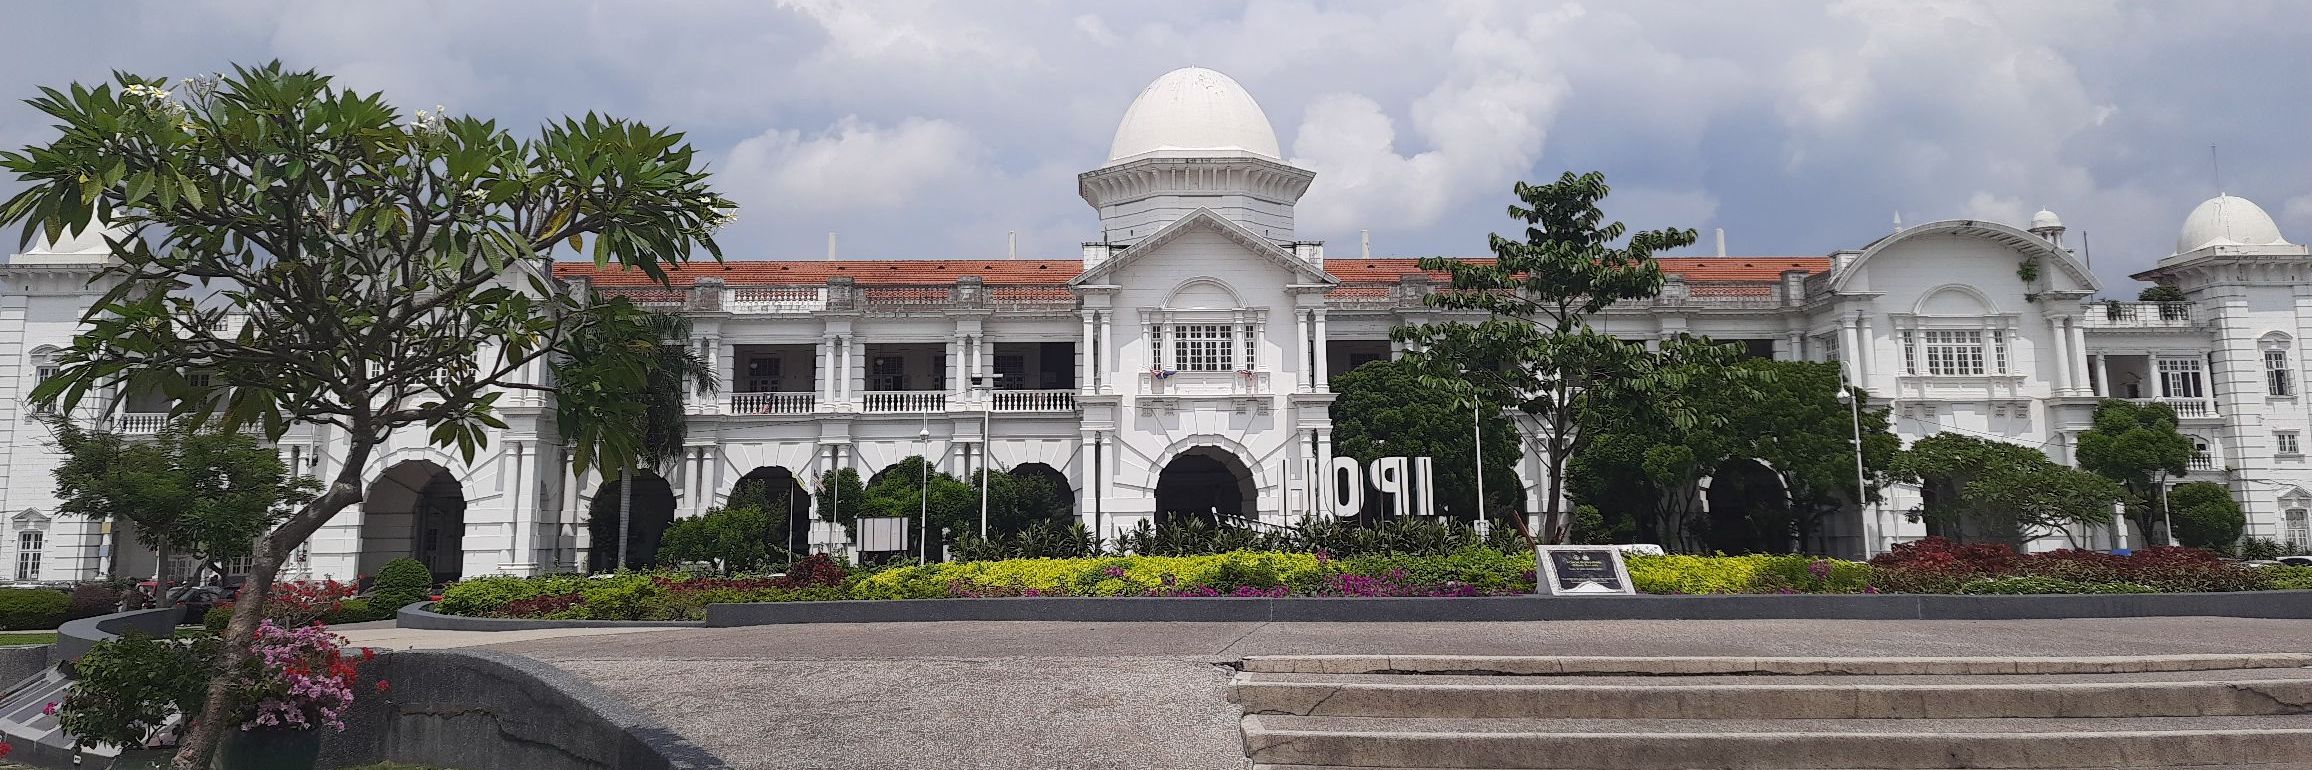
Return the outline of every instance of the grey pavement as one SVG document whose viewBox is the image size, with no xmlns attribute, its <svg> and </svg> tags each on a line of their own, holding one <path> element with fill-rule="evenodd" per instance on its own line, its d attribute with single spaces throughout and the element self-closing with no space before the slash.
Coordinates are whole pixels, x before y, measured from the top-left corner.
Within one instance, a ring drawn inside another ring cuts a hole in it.
<svg viewBox="0 0 2312 770">
<path fill-rule="evenodd" d="M 1228 663 L 1249 655 L 1322 654 L 1607 655 L 1640 656 L 2056 656 L 2276 652 L 2312 652 L 2312 621 L 2211 618 L 2150 618 L 2028 621 L 1571 621 L 1520 623 L 1131 623 L 981 622 L 793 625 L 510 638 L 490 648 L 545 660 L 621 695 L 677 732 L 744 768 L 1243 768 L 1245 763 L 1236 707 L 1227 701 Z"/>
</svg>

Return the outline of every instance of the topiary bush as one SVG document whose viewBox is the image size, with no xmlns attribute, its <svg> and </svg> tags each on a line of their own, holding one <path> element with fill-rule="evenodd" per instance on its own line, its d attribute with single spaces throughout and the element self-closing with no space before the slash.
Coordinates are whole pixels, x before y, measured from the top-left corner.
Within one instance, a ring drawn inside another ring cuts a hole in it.
<svg viewBox="0 0 2312 770">
<path fill-rule="evenodd" d="M 71 606 L 71 598 L 66 593 L 44 589 L 0 588 L 0 630 L 43 630 L 55 628 L 66 620 Z"/>
<path fill-rule="evenodd" d="M 110 614 L 118 611 L 123 592 L 109 583 L 93 582 L 76 584 L 68 597 L 67 621 Z"/>
<path fill-rule="evenodd" d="M 374 581 L 368 603 L 373 606 L 397 611 L 403 606 L 428 599 L 432 593 L 433 576 L 429 568 L 417 560 L 405 557 L 392 560 L 380 570 Z"/>
</svg>

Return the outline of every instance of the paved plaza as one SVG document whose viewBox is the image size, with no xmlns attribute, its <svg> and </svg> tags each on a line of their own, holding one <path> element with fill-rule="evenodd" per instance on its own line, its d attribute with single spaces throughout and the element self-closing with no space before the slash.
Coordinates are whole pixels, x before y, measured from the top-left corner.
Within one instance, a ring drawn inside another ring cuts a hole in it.
<svg viewBox="0 0 2312 770">
<path fill-rule="evenodd" d="M 1652 621 L 1496 623 L 974 623 L 826 624 L 705 629 L 474 633 L 368 628 L 351 631 L 357 641 L 399 648 L 479 646 L 541 658 L 628 699 L 681 735 L 744 768 L 1034 767 L 1039 768 L 1241 768 L 1244 762 L 1237 705 L 1227 702 L 1228 664 L 1253 654 L 1370 654 L 1701 656 L 2079 656 L 2312 651 L 2312 621 L 2209 618 L 2021 621 Z"/>
</svg>

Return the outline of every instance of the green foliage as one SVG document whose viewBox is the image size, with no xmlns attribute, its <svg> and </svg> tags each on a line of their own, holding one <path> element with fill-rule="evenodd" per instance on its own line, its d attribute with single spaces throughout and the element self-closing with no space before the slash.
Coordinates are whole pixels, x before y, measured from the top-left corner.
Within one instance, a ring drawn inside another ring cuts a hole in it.
<svg viewBox="0 0 2312 770">
<path fill-rule="evenodd" d="M 1480 518 L 1476 505 L 1475 412 L 1450 392 L 1424 385 L 1418 365 L 1400 359 L 1370 362 L 1332 379 L 1333 454 L 1367 460 L 1387 456 L 1432 457 L 1435 472 L 1436 512 L 1467 522 Z M 1488 510 L 1495 513 L 1520 510 L 1522 491 L 1515 469 L 1521 450 L 1513 422 L 1498 410 L 1482 421 Z M 1369 498 L 1366 513 L 1379 513 L 1382 504 L 1377 495 Z"/>
<path fill-rule="evenodd" d="M 1449 582 L 1470 585 L 1484 593 L 1523 593 L 1534 589 L 1535 560 L 1530 551 L 1507 553 L 1496 549 L 1480 546 L 1463 548 L 1439 555 L 1369 555 L 1340 559 L 1338 568 L 1345 572 L 1363 575 L 1384 575 L 1393 572 L 1401 573 L 1409 583 L 1425 585 L 1441 585 Z"/>
<path fill-rule="evenodd" d="M 681 454 L 688 425 L 683 403 L 688 392 L 713 393 L 721 380 L 702 354 L 691 344 L 689 319 L 614 303 L 599 309 L 595 321 L 580 328 L 564 343 L 568 355 L 552 358 L 556 379 L 564 392 L 584 392 L 580 405 L 557 411 L 560 430 L 585 440 L 573 444 L 572 460 L 575 472 L 582 473 L 599 457 L 604 467 L 626 470 L 661 466 Z"/>
<path fill-rule="evenodd" d="M 2243 560 L 2269 560 L 2288 555 L 2288 549 L 2280 542 L 2271 538 L 2247 537 L 2242 540 L 2239 546 L 2237 555 Z"/>
<path fill-rule="evenodd" d="M 1896 463 L 1897 471 L 1919 481 L 1926 501 L 1913 515 L 1929 522 L 1931 532 L 1958 540 L 1981 539 L 2013 544 L 2058 532 L 2076 535 L 2089 528 L 2108 525 L 2114 505 L 2126 498 L 2125 488 L 2096 474 L 2054 463 L 2037 449 L 1948 432 L 1915 441 Z"/>
<path fill-rule="evenodd" d="M 978 532 L 979 508 L 977 487 L 942 471 L 929 473 L 929 495 L 924 494 L 927 463 L 921 456 L 906 458 L 879 472 L 862 494 L 861 515 L 869 517 L 901 517 L 908 520 L 912 544 L 922 543 L 922 521 L 926 510 L 931 537 L 929 553 L 940 554 L 940 535 L 944 529 L 949 538 L 959 538 Z"/>
<path fill-rule="evenodd" d="M 1717 594 L 1793 592 L 1808 593 L 1859 593 L 1872 587 L 1872 572 L 1868 564 L 1794 555 L 1701 556 L 1675 555 L 1629 555 L 1624 558 L 1634 589 L 1645 594 Z"/>
<path fill-rule="evenodd" d="M 2160 402 L 2140 403 L 2108 398 L 2098 405 L 2090 428 L 2079 435 L 2074 454 L 2080 467 L 2121 483 L 2130 495 L 2129 511 L 2141 532 L 2149 536 L 2157 531 L 2157 518 L 2154 504 L 2159 484 L 2167 477 L 2185 474 L 2195 451 L 2190 439 L 2178 431 L 2178 420 L 2173 408 Z"/>
<path fill-rule="evenodd" d="M 2043 576 L 2018 576 L 2012 577 L 1981 578 L 1965 582 L 1956 592 L 1962 594 L 2126 594 L 2157 593 L 2156 589 L 2141 584 L 2122 582 L 2083 582 Z"/>
<path fill-rule="evenodd" d="M 349 599 L 340 603 L 336 609 L 323 616 L 322 622 L 329 625 L 390 620 L 396 617 L 398 607 L 389 609 L 385 604 L 364 599 Z"/>
<path fill-rule="evenodd" d="M 773 518 L 757 506 L 715 508 L 700 517 L 678 519 L 665 531 L 658 555 L 663 564 L 676 565 L 688 562 L 706 562 L 722 573 L 756 571 L 776 562 L 784 562 L 787 551 L 783 536 L 776 546 L 769 539 L 774 533 Z"/>
<path fill-rule="evenodd" d="M 2246 527 L 2246 516 L 2225 485 L 2211 482 L 2191 482 L 2174 486 L 2168 493 L 2168 515 L 2178 541 L 2183 546 L 2228 551 L 2238 542 Z"/>
<path fill-rule="evenodd" d="M 1658 295 L 1665 279 L 1653 254 L 1694 243 L 1692 229 L 1669 229 L 1629 233 L 1621 222 L 1607 222 L 1597 204 L 1610 193 L 1601 173 L 1567 174 L 1547 185 L 1517 184 L 1508 214 L 1524 226 L 1522 237 L 1490 236 L 1491 263 L 1426 257 L 1420 267 L 1449 273 L 1451 286 L 1426 300 L 1440 309 L 1482 311 L 1489 319 L 1478 323 L 1448 322 L 1399 327 L 1392 336 L 1415 345 L 1410 364 L 1424 371 L 1423 384 L 1495 413 L 1513 407 L 1531 414 L 1543 458 L 1544 540 L 1562 542 L 1571 524 L 1562 505 L 1566 459 L 1579 454 L 1592 434 L 1580 423 L 1589 412 L 1610 404 L 1645 403 L 1669 423 L 1683 427 L 1712 420 L 1713 416 L 1691 408 L 1680 397 L 1689 374 L 1731 361 L 1737 351 L 1688 339 L 1668 340 L 1657 353 L 1596 330 L 1589 319 L 1614 303 Z"/>
<path fill-rule="evenodd" d="M 2158 284 L 2146 288 L 2139 292 L 2137 301 L 2146 302 L 2183 302 L 2189 300 L 2182 291 L 2174 286 L 2163 284 Z"/>
<path fill-rule="evenodd" d="M 1033 525 L 1017 533 L 1001 534 L 990 540 L 969 537 L 959 540 L 953 548 L 956 561 L 987 561 L 1020 558 L 1079 558 L 1099 555 L 1102 549 L 1093 534 L 1080 522 L 1072 520 L 1062 521 L 1055 520 Z M 1141 534 L 1135 531 L 1125 535 L 1131 537 Z M 1194 524 L 1201 525 L 1202 521 L 1190 520 Z"/>
<path fill-rule="evenodd" d="M 2312 566 L 2275 566 L 2262 568 L 2258 571 L 2266 578 L 2266 588 L 2273 590 L 2312 590 Z"/>
<path fill-rule="evenodd" d="M 46 589 L 20 588 L 0 588 L 0 630 L 38 630 L 53 629 L 66 620 L 71 602 L 70 596 L 62 592 Z"/>
<path fill-rule="evenodd" d="M 371 604 L 388 613 L 396 612 L 409 604 L 426 600 L 431 594 L 433 583 L 432 571 L 423 563 L 413 558 L 404 557 L 391 560 L 381 569 L 373 582 Z"/>
<path fill-rule="evenodd" d="M 229 623 L 233 612 L 233 607 L 231 603 L 222 603 L 213 606 L 204 613 L 202 619 L 202 626 L 209 634 L 222 634 Z"/>
<path fill-rule="evenodd" d="M 213 636 L 187 641 L 154 639 L 139 633 L 97 643 L 73 664 L 74 676 L 71 687 L 58 710 L 58 723 L 84 747 L 97 745 L 140 746 L 163 730 L 175 717 L 197 715 L 213 674 L 218 644 Z M 182 730 L 184 722 L 177 722 L 175 729 Z"/>
<path fill-rule="evenodd" d="M 819 509 L 822 520 L 852 523 L 860 517 L 866 495 L 865 488 L 857 471 L 850 468 L 844 468 L 821 478 L 819 487 L 814 491 L 814 498 L 820 502 Z"/>
<path fill-rule="evenodd" d="M 104 582 L 89 582 L 75 585 L 68 598 L 69 605 L 65 621 L 111 614 L 118 611 L 123 594 L 122 590 L 112 583 Z"/>
<path fill-rule="evenodd" d="M 148 440 L 130 441 L 116 434 L 86 430 L 62 415 L 44 416 L 64 461 L 54 470 L 60 512 L 100 520 L 134 522 L 140 544 L 160 552 L 192 555 L 208 566 L 251 555 L 257 539 L 312 499 L 319 486 L 311 480 L 288 472 L 278 454 L 244 433 L 192 428 L 173 420 Z"/>
<path fill-rule="evenodd" d="M 987 474 L 989 528 L 993 537 L 1009 536 L 1037 530 L 1048 532 L 1053 525 L 1063 526 L 1075 521 L 1074 502 L 1066 492 L 1050 478 L 1038 473 L 1007 472 L 1001 469 L 991 469 Z M 962 480 L 976 486 L 980 480 L 976 475 Z"/>
</svg>

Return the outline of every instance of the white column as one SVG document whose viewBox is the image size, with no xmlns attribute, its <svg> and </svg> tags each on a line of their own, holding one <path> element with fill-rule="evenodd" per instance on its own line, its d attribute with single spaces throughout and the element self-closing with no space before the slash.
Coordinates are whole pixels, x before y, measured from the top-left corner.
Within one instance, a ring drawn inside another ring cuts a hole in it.
<svg viewBox="0 0 2312 770">
<path fill-rule="evenodd" d="M 1858 346 L 1856 353 L 1856 359 L 1861 376 L 1866 378 L 1875 373 L 1875 340 L 1869 318 L 1865 316 L 1858 316 L 1857 322 Z"/>
<path fill-rule="evenodd" d="M 2070 347 L 2075 375 L 2074 391 L 2084 394 L 2092 393 L 2093 383 L 2089 381 L 2087 356 L 2083 325 L 2080 318 L 2075 315 L 2066 317 L 2066 326 L 2070 335 Z"/>
<path fill-rule="evenodd" d="M 1789 361 L 1800 361 L 1805 360 L 1803 345 L 1803 335 L 1799 332 L 1794 331 L 1785 334 L 1784 349 L 1779 359 Z"/>
<path fill-rule="evenodd" d="M 1314 375 L 1315 391 L 1319 393 L 1330 393 L 1329 374 L 1329 359 L 1326 311 L 1320 308 L 1315 313 L 1315 335 L 1312 341 L 1316 364 Z M 1329 444 L 1329 434 L 1323 439 Z M 1327 456 L 1329 461 L 1329 448 Z"/>
<path fill-rule="evenodd" d="M 864 341 L 855 333 L 849 338 L 845 353 L 845 389 L 844 398 L 846 402 L 854 400 L 865 390 L 865 370 Z"/>
<path fill-rule="evenodd" d="M 833 337 L 824 334 L 815 348 L 815 391 L 819 400 L 824 404 L 832 403 L 834 399 L 831 385 L 833 381 L 834 369 L 834 356 Z"/>
<path fill-rule="evenodd" d="M 1093 351 L 1097 343 L 1097 338 L 1092 310 L 1082 311 L 1082 333 L 1076 353 L 1076 370 L 1077 388 L 1086 393 L 1097 393 L 1097 386 L 1092 378 L 1095 362 Z"/>
<path fill-rule="evenodd" d="M 1297 357 L 1294 363 L 1296 378 L 1294 385 L 1294 392 L 1310 392 L 1311 385 L 1310 357 L 1305 346 L 1293 352 Z M 1300 346 L 1304 346 L 1310 338 L 1312 325 L 1306 312 L 1296 308 L 1293 312 L 1296 324 L 1295 337 Z"/>
<path fill-rule="evenodd" d="M 1097 360 L 1095 370 L 1099 385 L 1099 392 L 1104 394 L 1111 392 L 1113 385 L 1112 379 L 1113 375 L 1115 350 L 1112 340 L 1114 310 L 1098 311 L 1098 343 L 1095 353 Z"/>
<path fill-rule="evenodd" d="M 966 377 L 965 372 L 968 359 L 965 354 L 967 336 L 960 332 L 954 332 L 945 349 L 946 354 L 943 358 L 945 363 L 944 369 L 940 374 L 942 381 L 942 389 L 954 396 L 959 397 L 965 389 Z"/>
<path fill-rule="evenodd" d="M 1842 363 L 1853 386 L 1869 388 L 1859 364 L 1861 345 L 1857 325 L 1853 319 L 1849 318 L 1841 320 L 1841 352 Z"/>
<path fill-rule="evenodd" d="M 509 568 L 515 573 L 535 573 L 537 569 L 536 547 L 537 497 L 530 488 L 536 473 L 534 443 L 522 441 L 509 442 L 508 451 L 513 467 L 514 482 L 509 496 L 513 528 Z"/>
<path fill-rule="evenodd" d="M 2099 397 L 2111 397 L 2110 381 L 2107 365 L 2107 355 L 2098 353 L 2094 355 L 2095 395 Z"/>
<path fill-rule="evenodd" d="M 2069 350 L 2069 335 L 2060 318 L 2052 318 L 2051 323 L 2052 329 L 2053 352 L 2056 359 L 2056 377 L 2053 392 L 2057 395 L 2068 395 L 2073 389 L 2074 374 L 2071 370 L 2071 354 Z"/>
</svg>

